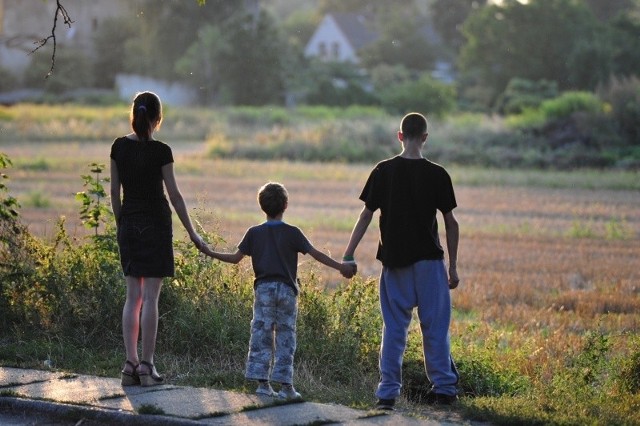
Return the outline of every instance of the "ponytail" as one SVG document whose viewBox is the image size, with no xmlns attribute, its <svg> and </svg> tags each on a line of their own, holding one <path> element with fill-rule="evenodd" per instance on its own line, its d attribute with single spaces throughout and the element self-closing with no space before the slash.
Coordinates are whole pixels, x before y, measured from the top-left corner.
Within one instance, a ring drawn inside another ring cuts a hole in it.
<svg viewBox="0 0 640 426">
<path fill-rule="evenodd" d="M 149 92 L 143 92 L 137 94 L 134 99 L 131 112 L 131 125 L 134 132 L 140 141 L 148 140 L 156 127 L 159 127 L 162 116 L 162 110 L 160 98 L 155 93 Z"/>
</svg>

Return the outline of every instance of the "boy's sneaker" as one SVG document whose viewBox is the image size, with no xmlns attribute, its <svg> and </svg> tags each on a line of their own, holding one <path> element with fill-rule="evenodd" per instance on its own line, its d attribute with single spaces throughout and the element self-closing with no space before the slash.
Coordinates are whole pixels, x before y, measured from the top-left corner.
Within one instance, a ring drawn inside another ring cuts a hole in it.
<svg viewBox="0 0 640 426">
<path fill-rule="evenodd" d="M 256 394 L 265 396 L 274 397 L 278 394 L 274 391 L 269 382 L 260 382 L 257 389 Z"/>
<path fill-rule="evenodd" d="M 458 395 L 449 395 L 445 394 L 437 393 L 432 390 L 425 396 L 425 403 L 433 405 L 450 405 L 454 403 L 458 400 Z"/>
<path fill-rule="evenodd" d="M 292 385 L 283 385 L 277 396 L 282 399 L 299 399 L 301 398 L 301 394 L 296 391 Z"/>
<path fill-rule="evenodd" d="M 395 399 L 378 399 L 375 408 L 379 410 L 385 410 L 390 411 L 394 410 Z"/>
</svg>

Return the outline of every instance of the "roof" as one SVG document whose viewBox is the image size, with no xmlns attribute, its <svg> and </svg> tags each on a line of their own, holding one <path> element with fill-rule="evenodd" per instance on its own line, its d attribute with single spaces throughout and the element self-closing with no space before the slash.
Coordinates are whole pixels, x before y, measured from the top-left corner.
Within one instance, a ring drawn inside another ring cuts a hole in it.
<svg viewBox="0 0 640 426">
<path fill-rule="evenodd" d="M 375 41 L 379 36 L 377 32 L 370 29 L 369 27 L 370 23 L 364 15 L 355 13 L 331 13 L 331 15 L 340 29 L 356 51 L 367 45 Z"/>
</svg>

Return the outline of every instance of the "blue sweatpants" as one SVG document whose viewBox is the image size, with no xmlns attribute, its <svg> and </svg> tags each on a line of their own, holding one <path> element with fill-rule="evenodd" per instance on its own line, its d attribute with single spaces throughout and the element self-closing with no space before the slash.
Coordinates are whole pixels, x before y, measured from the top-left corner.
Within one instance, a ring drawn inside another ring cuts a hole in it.
<svg viewBox="0 0 640 426">
<path fill-rule="evenodd" d="M 404 268 L 391 268 L 383 267 L 380 280 L 380 304 L 384 324 L 379 363 L 381 378 L 376 393 L 377 397 L 383 399 L 396 399 L 400 394 L 402 379 L 402 363 L 413 309 L 417 307 L 422 335 L 425 364 L 427 377 L 434 386 L 434 391 L 441 394 L 455 395 L 458 375 L 452 360 L 450 350 L 449 328 L 451 315 L 451 302 L 445 265 L 443 260 L 423 260 Z"/>
</svg>

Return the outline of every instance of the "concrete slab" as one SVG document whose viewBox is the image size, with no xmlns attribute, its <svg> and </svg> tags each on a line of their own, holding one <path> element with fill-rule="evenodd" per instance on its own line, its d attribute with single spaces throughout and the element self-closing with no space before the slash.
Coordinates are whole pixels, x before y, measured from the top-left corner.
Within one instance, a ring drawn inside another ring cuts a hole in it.
<svg viewBox="0 0 640 426">
<path fill-rule="evenodd" d="M 105 408 L 139 411 L 143 406 L 154 407 L 159 411 L 167 415 L 193 419 L 223 415 L 239 412 L 248 408 L 255 408 L 273 404 L 275 400 L 271 398 L 207 388 L 174 387 L 169 389 L 156 390 L 154 386 L 153 391 L 139 393 L 129 392 L 129 388 L 125 388 L 127 392 L 125 398 L 104 399 L 93 405 Z"/>
<path fill-rule="evenodd" d="M 238 426 L 271 425 L 288 426 L 310 424 L 321 424 L 344 423 L 356 420 L 367 414 L 365 411 L 357 410 L 338 405 L 330 404 L 323 404 L 308 402 L 299 402 L 269 407 L 243 412 L 222 417 L 208 418 L 200 419 L 200 423 L 210 425 L 231 425 Z"/>
<path fill-rule="evenodd" d="M 98 377 L 79 375 L 62 375 L 51 377 L 50 380 L 15 386 L 9 388 L 22 397 L 34 399 L 45 399 L 53 401 L 65 403 L 88 404 L 95 404 L 104 399 L 119 397 L 124 397 L 126 388 L 122 387 L 119 379 Z M 132 393 L 141 393 L 145 392 L 144 388 L 138 387 L 130 387 Z"/>
<path fill-rule="evenodd" d="M 36 370 L 30 370 L 18 368 L 2 367 L 0 370 L 0 385 L 1 387 L 17 385 L 18 384 L 26 384 L 51 380 L 64 376 L 64 373 Z"/>
</svg>

